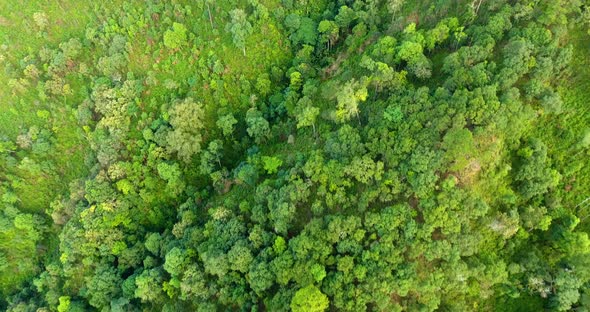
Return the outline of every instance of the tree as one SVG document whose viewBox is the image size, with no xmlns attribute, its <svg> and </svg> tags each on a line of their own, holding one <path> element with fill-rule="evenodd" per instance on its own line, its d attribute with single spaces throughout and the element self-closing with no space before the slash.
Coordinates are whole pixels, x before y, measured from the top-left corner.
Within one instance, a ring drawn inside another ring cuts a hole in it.
<svg viewBox="0 0 590 312">
<path fill-rule="evenodd" d="M 319 31 L 322 35 L 321 41 L 326 43 L 328 52 L 338 39 L 339 33 L 339 27 L 334 21 L 324 20 L 319 23 L 318 28 L 318 33 Z"/>
<path fill-rule="evenodd" d="M 59 298 L 59 305 L 57 308 L 58 312 L 65 312 L 69 311 L 70 308 L 71 300 L 69 296 L 63 296 Z"/>
<path fill-rule="evenodd" d="M 231 20 L 226 26 L 226 31 L 229 31 L 232 35 L 233 41 L 236 46 L 243 51 L 243 55 L 246 56 L 246 40 L 247 36 L 251 34 L 252 30 L 252 26 L 248 20 L 245 11 L 241 9 L 235 9 L 230 12 L 230 16 Z"/>
<path fill-rule="evenodd" d="M 352 9 L 345 5 L 340 7 L 338 13 L 335 18 L 335 23 L 341 28 L 348 29 L 351 24 L 357 17 L 357 16 L 356 12 Z"/>
<path fill-rule="evenodd" d="M 317 117 L 320 112 L 319 108 L 313 106 L 311 99 L 306 96 L 298 101 L 296 108 L 297 128 L 307 127 L 312 126 L 314 134 L 315 136 L 315 125 Z"/>
<path fill-rule="evenodd" d="M 33 15 L 33 19 L 39 31 L 45 31 L 49 23 L 49 20 L 47 14 L 43 12 L 35 12 Z"/>
<path fill-rule="evenodd" d="M 351 119 L 352 116 L 356 116 L 360 121 L 359 110 L 358 106 L 360 102 L 364 102 L 367 98 L 368 94 L 366 87 L 366 83 L 354 80 L 351 80 L 342 87 L 337 95 L 337 101 L 336 120 L 340 122 L 345 122 Z"/>
<path fill-rule="evenodd" d="M 397 41 L 394 37 L 388 36 L 382 36 L 376 44 L 375 43 L 371 52 L 371 57 L 376 60 L 386 63 L 388 65 L 393 65 L 393 60 L 396 55 Z"/>
<path fill-rule="evenodd" d="M 403 120 L 404 116 L 402 111 L 400 107 L 395 105 L 390 105 L 384 110 L 383 115 L 384 119 L 394 124 L 398 124 L 399 122 Z"/>
<path fill-rule="evenodd" d="M 205 276 L 204 272 L 195 265 L 191 265 L 183 272 L 183 276 L 180 284 L 181 296 L 184 300 L 188 300 L 190 298 L 196 298 L 205 299 L 209 294 L 210 290 L 207 285 Z"/>
<path fill-rule="evenodd" d="M 409 63 L 415 62 L 423 56 L 423 48 L 421 44 L 413 41 L 408 40 L 403 42 L 398 48 L 397 57 L 400 59 Z"/>
<path fill-rule="evenodd" d="M 268 174 L 272 174 L 277 172 L 277 170 L 282 164 L 283 163 L 281 159 L 276 157 L 263 156 L 262 158 L 263 162 L 264 169 L 266 170 Z"/>
<path fill-rule="evenodd" d="M 254 138 L 258 144 L 262 142 L 267 139 L 270 135 L 270 129 L 268 121 L 263 117 L 261 112 L 254 107 L 248 110 L 246 116 L 246 122 L 248 126 L 247 131 L 250 137 Z"/>
<path fill-rule="evenodd" d="M 177 195 L 181 193 L 184 189 L 185 185 L 181 178 L 181 171 L 178 164 L 169 164 L 165 162 L 160 162 L 157 166 L 158 175 L 167 182 L 167 188 L 172 194 Z M 126 181 L 125 179 L 121 181 Z"/>
<path fill-rule="evenodd" d="M 139 298 L 144 302 L 155 302 L 162 299 L 163 297 L 162 285 L 163 279 L 160 271 L 156 269 L 145 269 L 135 280 L 136 287 L 135 293 L 135 297 Z"/>
<path fill-rule="evenodd" d="M 233 135 L 233 128 L 237 121 L 231 113 L 220 117 L 216 123 L 217 127 L 221 129 L 224 136 L 228 136 Z"/>
<path fill-rule="evenodd" d="M 120 290 L 120 284 L 122 281 L 115 268 L 108 266 L 101 266 L 96 270 L 94 276 L 85 284 L 88 290 L 87 295 L 90 305 L 96 308 L 100 309 L 108 307 L 112 298 L 118 297 Z"/>
<path fill-rule="evenodd" d="M 247 185 L 254 186 L 258 178 L 258 172 L 256 168 L 256 167 L 251 164 L 244 162 L 238 166 L 234 171 L 234 173 L 236 180 L 240 183 L 246 183 Z"/>
<path fill-rule="evenodd" d="M 552 114 L 561 114 L 563 102 L 558 92 L 551 92 L 543 96 L 541 100 L 541 104 L 545 112 Z"/>
<path fill-rule="evenodd" d="M 185 269 L 185 265 L 188 263 L 185 251 L 177 247 L 172 248 L 166 255 L 164 265 L 164 269 L 173 276 L 177 276 L 181 274 Z"/>
<path fill-rule="evenodd" d="M 336 159 L 350 159 L 354 157 L 365 153 L 365 149 L 360 135 L 357 129 L 352 127 L 349 125 L 344 125 L 337 130 L 328 135 L 324 148 L 325 153 L 330 157 Z"/>
<path fill-rule="evenodd" d="M 216 164 L 221 168 L 221 164 L 220 160 L 222 155 L 223 144 L 221 140 L 214 140 L 209 143 L 207 150 L 203 151 L 201 155 L 201 160 L 200 169 L 202 174 L 211 174 L 215 169 Z"/>
<path fill-rule="evenodd" d="M 275 278 L 269 265 L 265 262 L 255 262 L 250 266 L 249 273 L 248 273 L 250 277 L 249 281 L 250 287 L 258 294 L 262 294 L 266 290 L 270 288 L 273 285 Z"/>
<path fill-rule="evenodd" d="M 312 126 L 312 128 L 315 135 L 315 125 L 316 119 L 319 114 L 320 113 L 319 108 L 311 106 L 306 106 L 297 116 L 298 123 L 297 124 L 297 128 Z"/>
<path fill-rule="evenodd" d="M 211 12 L 211 8 L 210 5 L 216 3 L 212 0 L 205 0 L 205 3 L 207 8 L 208 16 L 210 23 L 212 29 L 214 29 L 213 21 L 213 17 Z"/>
<path fill-rule="evenodd" d="M 264 75 L 259 76 L 256 81 L 256 90 L 263 96 L 264 96 L 268 95 L 271 90 L 271 83 L 270 78 L 268 74 L 262 74 Z"/>
<path fill-rule="evenodd" d="M 298 290 L 293 297 L 290 306 L 293 312 L 318 312 L 325 311 L 329 306 L 329 301 L 327 296 L 320 291 L 315 285 L 310 285 L 305 287 Z"/>
<path fill-rule="evenodd" d="M 152 233 L 148 235 L 147 236 L 145 242 L 145 248 L 154 255 L 159 255 L 160 250 L 162 242 L 162 239 L 159 233 Z"/>
<path fill-rule="evenodd" d="M 431 77 L 432 73 L 432 65 L 430 61 L 427 57 L 423 56 L 417 59 L 410 62 L 408 68 L 409 72 L 414 74 L 417 78 L 422 79 L 426 79 Z"/>
<path fill-rule="evenodd" d="M 395 19 L 395 14 L 400 10 L 403 5 L 405 0 L 387 0 L 387 8 L 388 12 L 392 15 L 392 23 Z"/>
<path fill-rule="evenodd" d="M 288 15 L 285 19 L 285 25 L 290 33 L 290 38 L 295 45 L 300 44 L 305 44 L 309 45 L 314 46 L 316 41 L 317 35 L 317 24 L 311 18 L 307 17 L 302 17 L 294 13 Z"/>
<path fill-rule="evenodd" d="M 189 162 L 192 156 L 201 152 L 201 144 L 202 140 L 201 131 L 204 127 L 204 111 L 202 106 L 199 102 L 194 102 L 190 97 L 184 100 L 175 104 L 169 112 L 170 116 L 170 123 L 173 129 L 168 133 L 167 140 L 168 147 L 171 152 L 176 152 L 182 161 Z"/>
<path fill-rule="evenodd" d="M 450 35 L 449 20 L 445 19 L 437 24 L 435 28 L 428 31 L 425 36 L 425 45 L 428 50 L 431 51 L 435 48 L 436 45 L 441 43 L 445 41 Z"/>
<path fill-rule="evenodd" d="M 311 266 L 311 273 L 315 281 L 319 283 L 320 282 L 326 277 L 326 272 L 325 267 L 317 263 Z"/>
<path fill-rule="evenodd" d="M 174 22 L 173 25 L 172 30 L 167 30 L 164 34 L 164 45 L 168 48 L 172 49 L 176 49 L 186 44 L 187 42 L 187 28 L 182 24 Z"/>
<path fill-rule="evenodd" d="M 232 270 L 238 271 L 243 273 L 247 273 L 249 266 L 254 259 L 250 250 L 245 240 L 242 240 L 237 243 L 229 250 L 228 255 L 228 261 Z"/>
<path fill-rule="evenodd" d="M 356 156 L 352 161 L 350 165 L 346 167 L 345 172 L 349 175 L 353 177 L 358 181 L 362 183 L 367 184 L 374 179 L 374 180 L 379 181 L 381 180 L 383 172 L 383 163 L 379 162 L 375 163 L 369 156 L 366 155 L 361 158 Z"/>
<path fill-rule="evenodd" d="M 517 165 L 514 174 L 514 179 L 517 185 L 517 189 L 521 194 L 525 200 L 531 199 L 532 197 L 543 194 L 551 187 L 555 186 L 559 181 L 560 177 L 559 173 L 551 168 L 547 153 L 547 147 L 543 142 L 537 139 L 531 139 L 517 153 L 519 157 Z"/>
</svg>

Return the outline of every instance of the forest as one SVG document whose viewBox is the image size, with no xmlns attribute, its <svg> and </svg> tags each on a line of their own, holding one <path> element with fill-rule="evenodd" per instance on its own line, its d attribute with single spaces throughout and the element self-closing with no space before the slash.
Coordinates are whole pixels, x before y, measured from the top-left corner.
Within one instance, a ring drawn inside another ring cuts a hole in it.
<svg viewBox="0 0 590 312">
<path fill-rule="evenodd" d="M 585 0 L 127 0 L 88 1 L 70 0 L 35 1 L 1 0 L 0 11 L 0 310 L 13 312 L 146 311 L 294 311 L 590 311 L 590 102 L 590 3 Z"/>
</svg>

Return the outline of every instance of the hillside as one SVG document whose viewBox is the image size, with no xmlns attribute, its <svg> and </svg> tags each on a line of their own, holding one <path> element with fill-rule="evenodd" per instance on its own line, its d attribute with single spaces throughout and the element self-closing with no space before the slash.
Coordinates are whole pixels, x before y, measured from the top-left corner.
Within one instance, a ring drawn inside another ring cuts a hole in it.
<svg viewBox="0 0 590 312">
<path fill-rule="evenodd" d="M 396 0 L 100 1 L 0 1 L 0 120 L 0 311 L 467 311 L 587 311 L 590 307 L 590 168 L 587 164 L 590 148 L 590 6 L 582 0 L 471 0 Z"/>
</svg>

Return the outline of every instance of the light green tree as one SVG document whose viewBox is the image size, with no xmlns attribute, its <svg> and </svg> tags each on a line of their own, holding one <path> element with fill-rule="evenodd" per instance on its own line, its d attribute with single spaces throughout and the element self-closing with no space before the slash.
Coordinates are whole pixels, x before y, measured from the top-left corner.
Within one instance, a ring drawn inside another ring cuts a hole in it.
<svg viewBox="0 0 590 312">
<path fill-rule="evenodd" d="M 224 136 L 228 136 L 232 135 L 234 127 L 234 126 L 237 122 L 237 121 L 231 113 L 220 117 L 219 118 L 216 123 L 217 127 L 221 129 Z"/>
<path fill-rule="evenodd" d="M 176 152 L 179 158 L 188 163 L 192 156 L 199 153 L 201 149 L 202 138 L 201 131 L 204 127 L 203 121 L 204 119 L 204 111 L 201 104 L 192 100 L 190 97 L 173 106 L 169 113 L 170 115 L 170 123 L 173 129 L 168 134 L 168 147 L 171 152 Z"/>
<path fill-rule="evenodd" d="M 167 30 L 164 34 L 164 45 L 168 48 L 175 49 L 187 43 L 187 28 L 182 24 L 178 23 L 174 23 L 172 30 Z"/>
<path fill-rule="evenodd" d="M 290 306 L 293 312 L 320 312 L 326 310 L 329 306 L 329 300 L 327 296 L 320 291 L 317 287 L 313 285 L 309 285 L 309 286 L 299 289 L 295 294 L 291 302 Z"/>
<path fill-rule="evenodd" d="M 226 31 L 229 31 L 232 35 L 233 41 L 236 46 L 243 51 L 243 55 L 246 56 L 246 37 L 252 33 L 252 26 L 248 20 L 245 11 L 241 9 L 235 9 L 230 12 L 230 16 L 231 20 L 226 26 Z"/>
</svg>

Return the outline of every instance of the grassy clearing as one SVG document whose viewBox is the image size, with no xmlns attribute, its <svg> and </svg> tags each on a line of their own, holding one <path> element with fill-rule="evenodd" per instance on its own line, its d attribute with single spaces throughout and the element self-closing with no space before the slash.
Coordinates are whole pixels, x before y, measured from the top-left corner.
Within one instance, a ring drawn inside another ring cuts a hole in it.
<svg viewBox="0 0 590 312">
<path fill-rule="evenodd" d="M 575 206 L 590 195 L 590 167 L 580 160 L 589 156 L 582 148 L 589 144 L 590 132 L 590 109 L 587 96 L 590 92 L 590 50 L 590 37 L 584 29 L 575 29 L 570 31 L 570 41 L 574 46 L 574 53 L 571 68 L 571 77 L 563 81 L 557 89 L 563 100 L 563 112 L 558 115 L 546 115 L 539 119 L 538 127 L 535 127 L 534 135 L 541 137 L 547 145 L 555 167 L 561 168 L 562 179 L 558 190 L 562 195 L 564 205 Z M 584 211 L 580 216 L 588 215 Z"/>
</svg>

